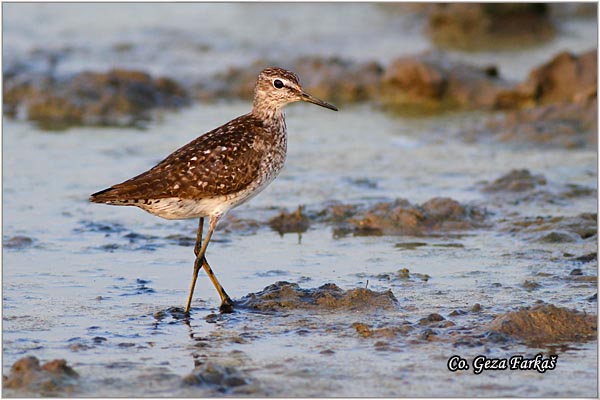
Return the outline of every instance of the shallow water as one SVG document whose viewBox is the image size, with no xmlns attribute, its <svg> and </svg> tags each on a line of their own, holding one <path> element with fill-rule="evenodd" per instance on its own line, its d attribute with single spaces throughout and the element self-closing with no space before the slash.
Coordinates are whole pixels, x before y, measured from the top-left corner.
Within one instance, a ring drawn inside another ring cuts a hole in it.
<svg viewBox="0 0 600 400">
<path fill-rule="evenodd" d="M 534 304 L 538 300 L 596 314 L 596 302 L 587 301 L 596 291 L 596 284 L 570 281 L 566 278 L 576 266 L 586 275 L 597 276 L 597 263 L 578 264 L 563 257 L 566 252 L 579 256 L 597 251 L 596 239 L 547 245 L 493 227 L 439 236 L 334 237 L 331 226 L 316 223 L 304 234 L 279 235 L 264 224 L 256 230 L 217 230 L 207 256 L 221 282 L 235 300 L 283 279 L 311 289 L 332 281 L 344 289 L 363 287 L 380 291 L 391 289 L 398 301 L 398 308 L 365 313 L 345 310 L 258 313 L 244 308 L 231 315 L 215 316 L 219 297 L 203 272 L 198 281 L 191 320 L 183 321 L 168 309 L 184 305 L 192 270 L 192 244 L 180 245 L 172 235 L 194 238 L 197 221 L 164 221 L 137 209 L 88 204 L 89 194 L 141 172 L 196 136 L 249 110 L 250 103 L 198 105 L 164 116 L 144 130 L 101 128 L 74 128 L 62 133 L 44 133 L 29 123 L 3 119 L 3 237 L 26 236 L 34 241 L 20 249 L 3 248 L 3 374 L 19 358 L 32 354 L 44 361 L 62 357 L 81 374 L 78 396 L 214 396 L 214 388 L 182 385 L 181 378 L 191 372 L 195 364 L 210 361 L 237 368 L 250 383 L 227 393 L 243 395 L 285 396 L 597 396 L 597 342 L 539 349 L 513 343 L 455 347 L 449 340 L 420 340 L 416 334 L 381 340 L 360 337 L 351 324 L 358 322 L 379 326 L 417 321 L 437 312 L 466 330 L 476 331 L 496 315 Z M 367 204 L 402 197 L 419 204 L 435 196 L 451 197 L 463 203 L 488 207 L 490 222 L 526 216 L 567 216 L 596 211 L 596 198 L 589 196 L 558 202 L 495 203 L 480 190 L 479 181 L 495 179 L 514 168 L 527 168 L 548 178 L 545 190 L 558 193 L 570 182 L 597 189 L 597 156 L 594 150 L 543 149 L 484 141 L 465 143 L 460 135 L 480 115 L 467 113 L 425 118 L 392 117 L 366 105 L 345 107 L 336 113 L 308 105 L 293 105 L 287 108 L 288 160 L 280 177 L 258 197 L 230 213 L 239 218 L 266 221 L 282 208 L 318 211 L 332 200 Z M 66 70 L 113 63 L 108 49 L 119 41 L 150 42 L 124 64 L 161 69 L 171 60 L 183 76 L 194 68 L 214 69 L 249 55 L 283 51 L 285 38 L 305 51 L 329 54 L 331 48 L 360 59 L 382 59 L 389 55 L 390 40 L 399 40 L 393 47 L 408 54 L 430 46 L 423 36 L 410 39 L 389 34 L 391 25 L 407 31 L 417 29 L 400 15 L 386 14 L 371 4 L 349 6 L 348 25 L 363 23 L 364 31 L 355 44 L 327 20 L 333 13 L 325 12 L 317 30 L 306 27 L 315 10 L 304 4 L 284 5 L 299 11 L 300 19 L 289 20 L 282 5 L 202 4 L 160 5 L 129 18 L 139 5 L 110 4 L 92 7 L 84 4 L 5 5 L 7 55 L 31 48 L 41 34 L 31 21 L 49 21 L 47 37 L 38 46 L 78 46 L 90 39 L 97 49 L 88 59 L 76 54 L 63 65 Z M 448 372 L 447 359 L 456 353 L 469 360 L 481 353 L 489 357 L 532 356 L 541 351 L 560 354 L 557 369 L 543 374 L 533 371 Z M 246 27 L 223 29 L 222 22 L 241 15 L 261 21 L 278 16 L 268 32 L 288 35 L 258 44 Z M 87 10 L 119 16 L 111 29 L 96 26 Z M 380 276 L 405 268 L 431 279 L 388 280 Z M 200 63 L 205 55 L 182 49 L 183 45 L 210 43 L 211 63 Z M 179 44 L 153 62 L 146 57 L 175 35 Z M 529 63 L 536 65 L 563 45 L 537 51 Z M 452 310 L 469 310 L 478 302 L 483 311 L 450 317 Z M 525 76 L 530 64 L 514 66 L 514 76 Z M 541 288 L 529 291 L 522 283 L 527 280 L 540 282 Z M 586 41 L 566 35 L 558 43 L 573 40 L 581 47 Z M 150 33 L 143 28 L 159 22 L 162 29 Z M 194 37 L 196 24 L 202 25 L 205 36 Z M 374 38 L 382 38 L 378 46 L 363 46 Z M 524 55 L 517 51 L 505 59 L 519 60 Z M 168 11 L 174 19 L 160 17 Z"/>
<path fill-rule="evenodd" d="M 562 253 L 586 254 L 596 249 L 595 241 L 550 246 L 528 242 L 491 230 L 468 232 L 465 236 L 419 237 L 348 237 L 334 240 L 330 227 L 318 226 L 301 235 L 280 236 L 265 226 L 255 234 L 217 233 L 208 253 L 213 267 L 232 297 L 239 298 L 279 280 L 300 282 L 302 287 L 316 287 L 331 281 L 346 289 L 367 285 L 374 290 L 391 290 L 399 300 L 399 310 L 375 315 L 291 312 L 291 316 L 271 316 L 242 311 L 213 324 L 202 319 L 218 306 L 218 296 L 204 275 L 199 279 L 190 326 L 169 317 L 157 322 L 153 314 L 184 303 L 192 267 L 192 246 L 180 246 L 165 238 L 172 234 L 193 237 L 196 221 L 162 221 L 137 209 L 106 207 L 86 203 L 88 194 L 146 168 L 196 134 L 189 127 L 201 132 L 248 108 L 248 104 L 197 106 L 172 115 L 145 131 L 76 128 L 62 134 L 39 133 L 28 124 L 5 121 L 4 236 L 24 235 L 35 239 L 32 246 L 23 250 L 4 249 L 4 371 L 19 357 L 32 353 L 41 359 L 65 358 L 83 375 L 93 377 L 84 393 L 131 395 L 141 388 L 146 395 L 175 394 L 172 381 L 157 378 L 152 384 L 139 382 L 144 376 L 158 372 L 185 375 L 191 371 L 195 357 L 211 358 L 238 365 L 260 383 L 260 393 L 305 395 L 475 395 L 482 380 L 467 373 L 452 375 L 445 368 L 445 359 L 457 352 L 465 357 L 477 354 L 483 349 L 463 350 L 433 343 L 413 345 L 399 341 L 393 351 L 373 351 L 373 341 L 357 338 L 350 326 L 353 322 L 415 321 L 433 312 L 445 315 L 455 309 L 468 309 L 479 302 L 486 311 L 478 320 L 541 300 L 594 313 L 596 304 L 586 301 L 595 288 L 544 281 L 541 289 L 531 293 L 521 287 L 522 281 L 534 279 L 539 271 L 566 276 L 573 264 L 563 260 Z M 473 183 L 517 166 L 545 172 L 551 186 L 571 181 L 594 187 L 594 151 L 547 151 L 461 143 L 442 131 L 448 124 L 445 118 L 424 124 L 418 121 L 391 119 L 365 107 L 349 109 L 336 114 L 303 106 L 291 106 L 287 115 L 290 135 L 288 164 L 278 180 L 253 201 L 232 212 L 238 217 L 262 220 L 280 207 L 295 208 L 299 203 L 315 209 L 328 200 L 337 199 L 350 203 L 402 196 L 418 203 L 435 196 L 449 196 L 466 203 L 483 199 Z M 520 375 L 491 373 L 497 385 L 485 392 L 497 395 L 583 395 L 595 392 L 596 343 L 581 345 L 560 355 L 560 375 L 531 373 Z M 525 215 L 564 215 L 596 211 L 593 198 L 570 207 L 547 205 L 536 210 L 516 209 Z M 427 282 L 391 284 L 373 277 L 403 268 L 433 277 Z M 209 349 L 197 350 L 189 335 L 208 337 Z M 356 176 L 376 183 L 376 187 L 367 189 L 348 180 Z M 409 251 L 395 245 L 409 241 L 428 244 Z M 535 354 L 533 349 L 512 346 L 509 354 Z M 444 387 L 427 385 L 433 378 L 447 381 Z M 368 146 L 356 146 L 368 131 Z M 500 357 L 502 349 L 492 348 L 485 350 Z M 240 344 L 236 338 L 244 334 L 251 335 Z M 594 273 L 592 266 L 583 266 L 587 274 Z M 174 385 L 182 394 L 191 389 Z M 576 376 L 581 385 L 568 385 Z M 333 350 L 333 355 L 321 355 L 322 350 Z M 136 388 L 127 389 L 126 383 L 136 382 Z M 378 129 L 367 129 L 367 119 Z M 522 392 L 525 381 L 530 391 Z"/>
</svg>

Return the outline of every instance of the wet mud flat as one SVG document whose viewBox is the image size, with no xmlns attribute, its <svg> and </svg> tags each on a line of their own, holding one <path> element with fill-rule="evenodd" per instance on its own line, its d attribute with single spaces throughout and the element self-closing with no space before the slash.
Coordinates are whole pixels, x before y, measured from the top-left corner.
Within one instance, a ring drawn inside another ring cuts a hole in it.
<svg viewBox="0 0 600 400">
<path fill-rule="evenodd" d="M 442 395 L 446 389 L 461 392 L 455 385 L 465 385 L 465 376 L 447 381 L 450 387 L 442 390 L 415 382 L 423 372 L 437 377 L 450 374 L 446 368 L 451 356 L 446 361 L 438 353 L 443 349 L 466 360 L 481 357 L 503 359 L 505 353 L 531 360 L 542 353 L 549 357 L 558 355 L 558 365 L 576 362 L 568 356 L 569 351 L 585 349 L 586 342 L 595 340 L 597 333 L 596 316 L 544 303 L 495 316 L 486 306 L 476 303 L 470 308 L 446 307 L 444 311 L 427 314 L 414 305 L 401 305 L 391 290 L 379 292 L 363 288 L 343 290 L 333 284 L 307 289 L 286 281 L 278 281 L 259 292 L 250 294 L 237 301 L 235 314 L 214 314 L 197 307 L 194 318 L 185 315 L 182 309 L 173 307 L 146 316 L 154 325 L 155 333 L 176 330 L 186 331 L 188 359 L 194 366 L 188 373 L 178 374 L 165 367 L 145 367 L 141 354 L 152 353 L 153 343 L 140 344 L 138 340 L 118 342 L 111 338 L 97 336 L 90 340 L 70 338 L 67 352 L 73 352 L 72 358 L 97 351 L 126 350 L 141 361 L 117 361 L 98 366 L 79 361 L 75 370 L 62 359 L 48 362 L 41 366 L 37 358 L 30 356 L 16 361 L 3 379 L 4 395 L 80 396 L 93 395 L 133 395 L 140 392 L 153 396 L 283 396 L 287 393 L 324 396 L 329 392 L 359 395 L 413 395 L 426 392 Z M 523 393 L 514 378 L 494 376 L 494 389 L 504 393 Z M 553 371 L 529 369 L 534 381 L 550 379 Z M 472 378 L 461 393 L 482 390 Z M 379 389 L 366 386 L 374 373 L 383 385 Z M 405 269 L 395 278 L 406 282 L 414 278 Z M 544 388 L 546 383 L 536 393 L 577 393 Z M 399 363 L 392 366 L 385 362 L 391 358 Z M 161 351 L 170 352 L 168 345 Z M 424 281 L 415 276 L 416 283 Z"/>
<path fill-rule="evenodd" d="M 312 265 L 280 255 L 275 263 L 242 269 L 234 289 L 235 313 L 221 315 L 211 285 L 204 281 L 189 316 L 173 304 L 183 300 L 186 285 L 168 279 L 165 262 L 159 262 L 159 271 L 133 265 L 127 277 L 99 265 L 78 271 L 101 285 L 77 304 L 79 309 L 92 314 L 83 319 L 84 325 L 53 321 L 40 315 L 7 313 L 4 323 L 8 332 L 32 332 L 10 344 L 21 350 L 10 355 L 18 360 L 4 369 L 4 395 L 83 396 L 93 395 L 204 396 L 301 396 L 351 395 L 392 396 L 490 393 L 512 395 L 574 395 L 594 392 L 594 385 L 567 386 L 555 374 L 593 382 L 597 329 L 597 261 L 594 213 L 554 218 L 525 218 L 514 212 L 525 203 L 559 205 L 595 196 L 595 190 L 576 190 L 528 170 L 511 170 L 499 177 L 474 184 L 483 200 L 462 203 L 450 198 L 434 198 L 417 205 L 403 199 L 342 204 L 335 202 L 284 210 L 271 207 L 251 213 L 255 218 L 247 219 L 234 212 L 218 231 L 213 265 L 226 265 L 228 246 L 246 241 L 249 248 L 264 245 L 264 236 L 283 239 L 285 253 L 298 246 L 314 251 L 345 252 L 349 254 Z M 72 230 L 99 245 L 82 252 L 81 258 L 95 257 L 108 263 L 136 254 L 159 259 L 173 253 L 182 255 L 177 268 L 189 267 L 194 228 L 189 223 L 145 235 L 119 222 L 82 221 Z M 473 375 L 474 359 L 534 358 L 539 354 L 546 358 L 558 356 L 554 370 L 486 371 Z M 12 252 L 33 251 L 40 241 L 16 236 L 7 240 Z M 467 361 L 472 370 L 449 372 L 448 362 L 455 355 Z M 363 268 L 351 258 L 364 256 L 364 248 L 373 249 Z M 443 388 L 426 384 L 433 377 L 447 382 Z M 263 290 L 243 294 L 244 289 L 254 287 L 266 281 Z M 39 332 L 51 332 L 52 339 L 40 340 Z M 484 244 L 490 242 L 498 247 L 492 255 Z M 259 253 L 249 251 L 250 257 L 260 261 Z M 53 359 L 39 359 L 31 354 L 46 355 Z M 341 268 L 337 279 L 330 271 Z M 481 381 L 493 379 L 492 387 Z M 66 324 L 66 333 L 56 331 Z M 324 256 L 310 255 L 314 261 Z"/>
<path fill-rule="evenodd" d="M 499 395 L 581 396 L 596 393 L 597 242 L 593 153 L 582 150 L 540 150 L 526 163 L 515 162 L 526 154 L 506 150 L 492 169 L 486 160 L 453 182 L 460 190 L 448 189 L 446 174 L 419 174 L 407 169 L 406 175 L 382 177 L 367 170 L 363 179 L 350 179 L 341 171 L 330 189 L 314 197 L 314 177 L 300 178 L 306 171 L 290 171 L 292 176 L 282 176 L 281 187 L 256 199 L 256 204 L 230 213 L 219 228 L 209 254 L 211 264 L 238 306 L 235 314 L 218 314 L 218 299 L 206 276 L 201 275 L 190 319 L 180 309 L 190 280 L 195 221 L 163 223 L 137 210 L 119 209 L 107 215 L 88 209 L 83 194 L 92 191 L 93 182 L 82 188 L 79 173 L 46 165 L 64 179 L 69 201 L 51 200 L 46 208 L 31 214 L 39 205 L 9 192 L 7 200 L 17 211 L 9 217 L 4 253 L 8 276 L 4 289 L 4 396 L 227 396 L 327 396 L 332 394 L 352 396 Z M 470 362 L 480 355 L 499 359 L 520 356 L 530 359 L 541 353 L 546 357 L 558 355 L 557 368 L 547 371 L 488 371 L 476 376 L 471 370 L 450 372 L 446 363 L 455 354 Z M 63 142 L 78 137 L 16 136 L 9 140 L 24 140 L 61 154 Z M 112 152 L 101 136 L 95 142 L 101 158 L 131 163 L 135 149 Z M 417 176 L 432 184 L 425 193 L 417 187 L 396 198 L 392 188 Z M 40 213 L 61 222 L 49 229 L 38 226 Z M 23 187 L 32 198 L 43 193 L 44 185 Z M 557 168 L 542 168 L 536 158 L 547 160 L 550 154 Z M 444 141 L 423 147 L 462 149 Z M 505 167 L 505 161 L 525 167 L 518 170 Z M 337 199 L 340 186 L 351 195 Z M 26 179 L 35 181 L 35 171 L 28 171 Z M 140 157 L 155 157 L 155 148 Z M 485 157 L 485 143 L 476 147 Z M 72 157 L 64 163 L 82 162 Z"/>
<path fill-rule="evenodd" d="M 292 8 L 311 20 L 340 12 L 323 5 L 325 11 L 295 5 L 182 5 L 178 12 L 158 6 L 104 36 L 94 23 L 72 28 L 94 45 L 65 42 L 61 20 L 69 7 L 28 10 L 49 23 L 41 33 L 23 12 L 12 16 L 4 75 L 4 127 L 3 236 L 3 396 L 45 396 L 265 397 L 308 396 L 509 396 L 586 397 L 597 396 L 597 48 L 585 33 L 598 30 L 584 15 L 596 14 L 596 5 L 348 5 L 347 26 L 360 37 L 307 24 L 278 32 L 276 42 L 257 42 L 247 29 L 222 32 L 222 22 L 241 12 L 270 27 Z M 200 276 L 190 316 L 181 310 L 191 275 L 196 221 L 161 221 L 136 209 L 99 207 L 88 204 L 87 195 L 154 164 L 179 145 L 249 109 L 255 73 L 272 62 L 297 72 L 307 90 L 342 107 L 335 116 L 294 105 L 287 110 L 289 152 L 285 171 L 264 193 L 223 218 L 208 252 L 210 263 L 237 305 L 234 314 L 218 314 L 218 298 L 206 275 Z M 473 372 L 475 358 L 534 360 L 538 355 L 547 360 L 556 356 L 555 368 Z M 177 28 L 162 25 L 166 11 L 179 15 Z M 208 33 L 197 39 L 199 14 L 212 16 L 203 26 Z M 450 371 L 449 360 L 465 359 L 470 368 Z M 48 48 L 37 48 L 40 37 L 48 40 Z"/>
</svg>

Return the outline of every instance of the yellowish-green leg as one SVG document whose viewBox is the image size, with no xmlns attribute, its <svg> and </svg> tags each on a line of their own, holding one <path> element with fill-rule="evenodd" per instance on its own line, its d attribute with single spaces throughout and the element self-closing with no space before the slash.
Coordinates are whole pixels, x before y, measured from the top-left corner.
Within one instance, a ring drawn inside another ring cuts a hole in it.
<svg viewBox="0 0 600 400">
<path fill-rule="evenodd" d="M 194 264 L 194 271 L 186 307 L 184 312 L 189 313 L 194 290 L 198 274 L 201 267 L 203 267 L 217 290 L 221 299 L 221 304 L 220 308 L 221 312 L 233 312 L 233 303 L 215 276 L 205 257 L 206 249 L 218 222 L 220 216 L 210 216 L 209 227 L 206 238 L 202 242 L 203 223 L 205 218 L 200 218 L 197 235 L 197 239 L 194 250 L 196 257 Z"/>
</svg>

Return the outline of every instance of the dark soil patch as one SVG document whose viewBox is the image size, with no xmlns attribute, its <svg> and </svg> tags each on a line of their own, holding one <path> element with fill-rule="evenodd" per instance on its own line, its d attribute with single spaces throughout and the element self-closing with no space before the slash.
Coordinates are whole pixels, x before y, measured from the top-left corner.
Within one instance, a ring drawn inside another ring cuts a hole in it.
<svg viewBox="0 0 600 400">
<path fill-rule="evenodd" d="M 11 368 L 9 376 L 3 376 L 3 388 L 10 389 L 24 393 L 45 396 L 59 397 L 66 394 L 72 394 L 77 386 L 78 373 L 70 367 L 69 367 L 64 359 L 50 361 L 41 366 L 39 361 L 36 357 L 30 356 L 19 359 L 15 362 Z"/>
<path fill-rule="evenodd" d="M 521 233 L 536 241 L 550 243 L 566 243 L 589 239 L 597 236 L 597 215 L 590 213 L 583 213 L 576 216 L 566 217 L 559 216 L 557 217 L 527 217 L 520 220 L 515 220 L 509 221 L 500 229 L 514 233 Z"/>
<path fill-rule="evenodd" d="M 504 314 L 497 317 L 487 325 L 488 330 L 496 331 L 522 340 L 527 343 L 532 345 L 549 344 L 567 341 L 582 341 L 595 339 L 597 332 L 597 316 L 565 308 L 551 305 L 541 305 Z"/>
<path fill-rule="evenodd" d="M 242 375 L 238 370 L 233 367 L 220 365 L 214 362 L 208 362 L 199 365 L 188 375 L 182 378 L 182 383 L 187 386 L 205 386 L 213 389 L 221 393 L 230 393 L 232 390 L 248 384 L 250 380 Z"/>
<path fill-rule="evenodd" d="M 42 128 L 51 129 L 61 129 L 76 125 L 134 126 L 151 118 L 150 110 L 160 108 L 178 108 L 188 103 L 187 92 L 174 81 L 168 78 L 154 78 L 142 71 L 132 70 L 114 69 L 107 72 L 83 72 L 63 78 L 18 75 L 5 82 L 4 91 L 4 113 L 16 116 L 18 109 L 24 107 L 27 111 L 27 118 L 39 123 Z"/>
<path fill-rule="evenodd" d="M 307 231 L 310 225 L 310 221 L 308 217 L 304 212 L 304 206 L 299 206 L 296 211 L 290 213 L 285 210 L 282 210 L 279 215 L 269 220 L 270 227 L 281 235 L 288 233 L 302 233 Z"/>
<path fill-rule="evenodd" d="M 346 291 L 333 284 L 326 284 L 318 288 L 306 289 L 300 288 L 298 284 L 281 281 L 266 287 L 260 292 L 248 294 L 238 302 L 242 306 L 264 311 L 270 310 L 279 311 L 298 309 L 331 310 L 341 309 L 366 311 L 380 309 L 394 309 L 397 305 L 397 300 L 391 291 L 377 292 L 362 288 L 351 289 Z"/>
<path fill-rule="evenodd" d="M 321 219 L 327 221 L 334 222 L 335 230 L 334 235 L 340 236 L 351 234 L 358 236 L 379 235 L 427 235 L 436 232 L 447 232 L 465 230 L 484 227 L 485 212 L 474 206 L 463 205 L 453 199 L 437 197 L 429 200 L 421 205 L 413 205 L 403 198 L 390 202 L 382 202 L 366 208 L 355 206 L 334 205 L 320 213 Z"/>
<path fill-rule="evenodd" d="M 10 249 L 24 249 L 30 247 L 34 244 L 34 239 L 30 238 L 31 237 L 17 235 L 3 240 L 3 247 Z"/>
<path fill-rule="evenodd" d="M 441 47 L 471 51 L 491 49 L 501 49 L 520 48 L 526 45 L 534 45 L 551 39 L 554 35 L 555 29 L 550 14 L 549 5 L 540 3 L 533 4 L 517 3 L 504 4 L 496 3 L 479 4 L 475 3 L 445 3 L 443 4 L 429 4 L 426 8 L 428 19 L 427 32 L 435 43 Z"/>
<path fill-rule="evenodd" d="M 545 177 L 542 174 L 534 175 L 527 169 L 520 169 L 522 170 L 513 169 L 508 173 L 490 183 L 486 184 L 483 189 L 485 192 L 520 192 L 530 190 L 541 185 L 546 185 L 547 182 Z"/>
<path fill-rule="evenodd" d="M 351 325 L 361 337 L 370 338 L 392 338 L 397 336 L 406 334 L 414 329 L 409 322 L 404 324 L 390 327 L 386 327 L 374 328 L 367 324 L 363 323 L 356 322 Z"/>
<path fill-rule="evenodd" d="M 427 53 L 419 55 L 402 57 L 392 61 L 386 69 L 381 81 L 377 99 L 380 103 L 393 110 L 406 113 L 406 110 L 430 112 L 446 109 L 491 109 L 495 104 L 497 95 L 502 90 L 508 88 L 508 84 L 498 77 L 497 70 L 493 67 L 479 68 L 450 61 L 444 53 Z"/>
</svg>

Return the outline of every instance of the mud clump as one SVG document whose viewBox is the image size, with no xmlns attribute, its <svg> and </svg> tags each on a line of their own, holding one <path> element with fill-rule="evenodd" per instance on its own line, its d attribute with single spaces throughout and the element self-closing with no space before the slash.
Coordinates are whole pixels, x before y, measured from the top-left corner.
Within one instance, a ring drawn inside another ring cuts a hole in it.
<svg viewBox="0 0 600 400">
<path fill-rule="evenodd" d="M 544 145 L 549 147 L 572 148 L 586 148 L 595 147 L 597 143 L 596 133 L 597 129 L 597 100 L 595 94 L 591 97 L 587 97 L 574 102 L 565 102 L 511 111 L 501 115 L 489 118 L 485 124 L 486 132 L 491 134 L 498 140 L 504 142 L 526 143 Z"/>
<path fill-rule="evenodd" d="M 532 345 L 549 344 L 568 341 L 583 341 L 595 339 L 597 332 L 597 325 L 596 316 L 565 308 L 555 306 L 550 304 L 537 306 L 507 313 L 497 317 L 487 325 L 488 329 L 522 340 L 528 344 Z"/>
<path fill-rule="evenodd" d="M 24 249 L 30 247 L 34 244 L 34 240 L 30 237 L 17 235 L 4 240 L 3 241 L 3 247 L 11 249 Z"/>
<path fill-rule="evenodd" d="M 437 197 L 429 200 L 421 205 L 412 205 L 405 199 L 398 199 L 392 202 L 383 202 L 367 208 L 358 208 L 343 214 L 337 213 L 341 206 L 337 205 L 329 213 L 326 209 L 322 214 L 326 220 L 336 221 L 336 233 L 339 237 L 343 233 L 351 233 L 357 236 L 370 235 L 425 235 L 432 232 L 445 232 L 470 229 L 482 227 L 485 217 L 485 213 L 477 208 L 463 205 L 452 199 Z"/>
<path fill-rule="evenodd" d="M 506 49 L 538 44 L 552 38 L 555 32 L 548 4 L 498 4 L 451 3 L 447 4 L 435 4 L 428 7 L 428 21 L 427 32 L 437 46 L 470 51 L 492 49 Z"/>
<path fill-rule="evenodd" d="M 530 239 L 540 242 L 553 243 L 562 243 L 575 242 L 583 240 L 590 240 L 597 236 L 597 214 L 587 213 L 583 213 L 576 216 L 564 217 L 560 216 L 556 217 L 529 217 L 516 221 L 511 221 L 505 226 L 500 229 L 514 233 L 522 233 L 530 237 Z"/>
<path fill-rule="evenodd" d="M 304 212 L 305 206 L 299 206 L 296 211 L 290 213 L 285 210 L 282 210 L 279 215 L 269 220 L 269 224 L 271 228 L 282 236 L 286 233 L 303 233 L 307 231 L 310 225 L 310 221 Z"/>
<path fill-rule="evenodd" d="M 431 277 L 430 275 L 413 272 L 411 272 L 406 268 L 401 268 L 395 272 L 374 274 L 362 273 L 356 273 L 355 276 L 361 279 L 374 279 L 386 282 L 388 284 L 395 286 L 399 283 L 405 284 L 406 283 L 414 284 L 415 283 L 427 282 Z"/>
<path fill-rule="evenodd" d="M 571 204 L 573 199 L 585 197 L 595 197 L 597 193 L 595 189 L 581 185 L 575 184 L 566 184 L 558 191 L 549 190 L 548 182 L 543 174 L 534 174 L 526 169 L 519 170 L 515 169 L 497 179 L 491 182 L 485 181 L 478 183 L 482 191 L 487 193 L 494 194 L 487 200 L 495 205 L 502 207 L 508 204 L 513 205 L 518 205 L 522 203 L 533 203 L 546 204 L 567 205 Z"/>
<path fill-rule="evenodd" d="M 253 219 L 240 218 L 233 214 L 228 214 L 222 222 L 218 226 L 217 230 L 222 230 L 228 233 L 234 231 L 238 233 L 247 234 L 252 234 L 256 233 L 259 228 L 261 224 L 257 221 Z"/>
<path fill-rule="evenodd" d="M 326 284 L 318 288 L 306 289 L 300 288 L 298 284 L 280 281 L 264 288 L 261 292 L 248 294 L 240 300 L 240 305 L 264 311 L 278 311 L 298 309 L 331 310 L 341 309 L 350 310 L 361 310 L 392 309 L 396 307 L 397 300 L 391 291 L 377 292 L 362 288 L 351 289 L 346 291 L 333 284 Z"/>
<path fill-rule="evenodd" d="M 552 231 L 552 232 L 545 234 L 539 236 L 535 241 L 542 243 L 568 243 L 577 242 L 580 238 L 579 236 L 571 232 L 563 231 Z"/>
<path fill-rule="evenodd" d="M 529 170 L 525 169 L 518 170 L 514 169 L 507 174 L 484 186 L 483 190 L 486 192 L 520 192 L 530 190 L 540 185 L 546 185 L 547 181 L 543 175 L 533 175 Z"/>
<path fill-rule="evenodd" d="M 443 53 L 427 53 L 422 55 L 401 57 L 393 61 L 387 68 L 381 80 L 381 89 L 378 95 L 378 100 L 386 107 L 399 108 L 408 106 L 421 111 L 459 108 L 471 109 L 478 108 L 491 108 L 495 105 L 497 94 L 502 90 L 508 88 L 507 84 L 497 76 L 498 72 L 494 67 L 480 68 L 451 62 Z"/>
<path fill-rule="evenodd" d="M 19 109 L 24 109 L 28 119 L 38 122 L 42 128 L 55 129 L 76 125 L 132 126 L 151 118 L 150 110 L 161 108 L 178 108 L 188 103 L 187 92 L 174 81 L 168 78 L 153 78 L 145 72 L 134 70 L 113 69 L 105 73 L 99 72 L 82 72 L 70 77 L 61 78 L 32 76 L 28 77 L 18 76 L 4 84 L 4 113 L 16 117 Z"/>
<path fill-rule="evenodd" d="M 500 92 L 497 97 L 496 108 L 510 111 L 503 115 L 489 118 L 485 128 L 503 141 L 515 141 L 535 143 L 571 148 L 595 146 L 597 142 L 597 49 L 578 55 L 566 52 L 560 53 L 548 62 L 532 70 L 525 81 L 512 88 Z"/>
<path fill-rule="evenodd" d="M 235 67 L 199 82 L 194 89 L 196 98 L 206 101 L 211 101 L 217 98 L 239 98 L 247 100 L 252 100 L 256 77 L 265 65 L 277 65 L 295 72 L 302 79 L 301 83 L 305 89 L 316 97 L 325 98 L 332 102 L 343 103 L 369 100 L 375 96 L 383 71 L 382 66 L 375 62 L 360 63 L 335 57 L 306 56 L 282 62 L 260 59 L 245 67 Z"/>
<path fill-rule="evenodd" d="M 374 328 L 367 324 L 358 322 L 356 322 L 351 325 L 361 337 L 368 338 L 391 338 L 395 337 L 399 335 L 404 335 L 414 329 L 409 323 L 397 326 Z"/>
<path fill-rule="evenodd" d="M 41 366 L 39 361 L 36 357 L 30 356 L 19 359 L 15 362 L 11 368 L 9 376 L 3 376 L 3 387 L 6 389 L 11 389 L 16 391 L 45 396 L 57 396 L 74 393 L 77 383 L 78 373 L 68 366 L 64 359 L 58 359 L 48 362 Z"/>
<path fill-rule="evenodd" d="M 574 198 L 587 197 L 597 197 L 598 194 L 596 189 L 577 184 L 572 184 L 570 183 L 566 185 L 565 190 L 560 195 L 564 197 L 570 199 Z"/>
<path fill-rule="evenodd" d="M 580 55 L 576 55 L 568 52 L 561 52 L 548 62 L 532 70 L 525 81 L 500 96 L 498 107 L 503 108 L 510 108 L 546 104 L 553 104 L 565 101 L 573 102 L 596 94 L 597 80 L 597 50 L 591 50 Z"/>
<path fill-rule="evenodd" d="M 409 111 L 422 112 L 450 108 L 492 108 L 496 103 L 497 94 L 510 88 L 510 85 L 499 77 L 497 69 L 493 66 L 482 68 L 460 64 L 449 60 L 445 54 L 434 52 L 398 58 L 386 67 L 376 62 L 359 62 L 333 57 L 308 56 L 282 62 L 271 60 L 258 60 L 248 66 L 231 68 L 226 71 L 204 79 L 194 87 L 195 98 L 205 101 L 212 101 L 217 98 L 239 98 L 251 101 L 257 75 L 264 65 L 278 65 L 296 72 L 301 79 L 302 86 L 313 95 L 337 103 L 373 101 L 392 111 L 405 112 L 405 107 L 409 106 Z"/>
<path fill-rule="evenodd" d="M 593 252 L 593 253 L 586 254 L 575 258 L 571 261 L 575 261 L 583 263 L 587 263 L 592 261 L 596 261 L 598 260 L 598 256 L 597 252 Z"/>
<path fill-rule="evenodd" d="M 249 384 L 249 380 L 233 367 L 225 366 L 212 362 L 208 362 L 198 366 L 188 375 L 181 379 L 184 386 L 206 386 L 219 392 L 224 393 L 228 393 L 234 391 L 238 388 Z"/>
<path fill-rule="evenodd" d="M 316 97 L 328 99 L 333 102 L 343 103 L 352 102 L 358 102 L 372 99 L 376 95 L 379 83 L 383 73 L 383 67 L 375 62 L 358 63 L 336 57 L 325 58 L 312 56 L 310 57 L 302 57 L 295 61 L 291 67 L 298 75 L 304 77 L 303 86 Z"/>
</svg>

